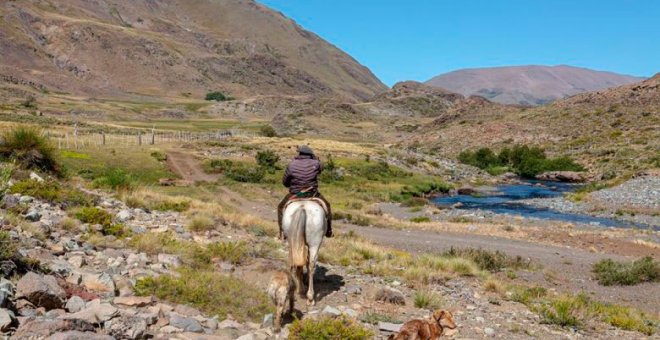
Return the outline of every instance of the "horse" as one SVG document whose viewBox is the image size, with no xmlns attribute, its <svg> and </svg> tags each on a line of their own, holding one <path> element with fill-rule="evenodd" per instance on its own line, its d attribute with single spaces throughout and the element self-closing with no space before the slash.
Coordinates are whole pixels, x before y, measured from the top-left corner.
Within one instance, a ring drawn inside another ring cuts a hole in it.
<svg viewBox="0 0 660 340">
<path fill-rule="evenodd" d="M 318 201 L 311 199 L 301 199 L 290 202 L 286 207 L 283 214 L 282 225 L 282 231 L 287 237 L 289 245 L 289 266 L 296 283 L 298 294 L 304 298 L 303 273 L 304 267 L 307 266 L 308 278 L 307 305 L 315 306 L 315 298 L 313 278 L 319 250 L 326 232 L 327 227 L 326 215 L 325 210 Z"/>
</svg>

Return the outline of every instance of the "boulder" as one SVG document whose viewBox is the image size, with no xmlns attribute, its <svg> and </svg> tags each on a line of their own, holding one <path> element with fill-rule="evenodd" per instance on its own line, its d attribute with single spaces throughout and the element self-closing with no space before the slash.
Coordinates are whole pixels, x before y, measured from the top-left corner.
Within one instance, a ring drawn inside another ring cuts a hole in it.
<svg viewBox="0 0 660 340">
<path fill-rule="evenodd" d="M 110 320 L 103 326 L 110 332 L 108 333 L 118 339 L 142 339 L 146 337 L 148 328 L 146 320 L 137 316 L 123 316 Z"/>
<path fill-rule="evenodd" d="M 133 216 L 130 210 L 123 209 L 118 213 L 117 213 L 115 217 L 116 221 L 122 223 L 126 222 L 132 219 L 134 217 Z"/>
<path fill-rule="evenodd" d="M 72 296 L 67 302 L 65 306 L 66 310 L 71 313 L 75 313 L 80 311 L 85 308 L 86 304 L 84 300 L 81 297 L 77 296 Z"/>
<path fill-rule="evenodd" d="M 379 323 L 378 321 L 378 329 L 382 331 L 394 333 L 399 331 L 402 325 L 403 324 L 398 324 L 380 321 Z"/>
<path fill-rule="evenodd" d="M 55 334 L 45 339 L 47 340 L 114 340 L 115 338 L 109 335 L 97 334 L 92 332 L 68 331 L 67 332 L 63 332 Z"/>
<path fill-rule="evenodd" d="M 107 273 L 101 273 L 99 274 L 84 274 L 82 277 L 82 284 L 86 289 L 99 292 L 110 292 L 114 294 L 116 290 L 116 286 L 114 281 L 112 277 Z"/>
<path fill-rule="evenodd" d="M 576 183 L 577 182 L 582 182 L 585 180 L 582 174 L 578 172 L 568 171 L 553 171 L 549 172 L 545 172 L 536 176 L 536 179 L 541 180 L 549 181 L 568 182 Z"/>
<path fill-rule="evenodd" d="M 15 339 L 42 339 L 54 334 L 62 332 L 74 331 L 85 332 L 94 332 L 95 329 L 93 325 L 81 320 L 69 320 L 57 319 L 53 320 L 35 319 L 20 324 L 13 336 Z M 85 333 L 89 334 L 93 335 L 93 333 Z"/>
<path fill-rule="evenodd" d="M 340 310 L 331 306 L 327 305 L 322 311 L 320 314 L 334 317 L 335 316 L 339 316 L 342 314 Z"/>
<path fill-rule="evenodd" d="M 193 318 L 189 318 L 173 313 L 169 317 L 169 324 L 172 326 L 182 330 L 186 332 L 200 333 L 204 331 L 203 327 L 201 325 L 198 321 Z"/>
<path fill-rule="evenodd" d="M 178 256 L 169 254 L 158 254 L 157 256 L 158 262 L 164 264 L 169 268 L 175 268 L 179 267 L 182 263 L 180 258 Z"/>
<path fill-rule="evenodd" d="M 86 307 L 82 310 L 76 313 L 64 315 L 60 318 L 67 320 L 71 320 L 75 319 L 82 320 L 89 323 L 94 324 L 102 324 L 107 321 L 119 315 L 119 312 L 117 308 L 108 303 L 103 303 L 99 300 L 95 300 L 88 303 Z"/>
<path fill-rule="evenodd" d="M 378 301 L 389 303 L 397 305 L 405 305 L 405 298 L 402 292 L 396 289 L 389 287 L 384 287 L 376 292 L 375 296 L 375 300 Z"/>
<path fill-rule="evenodd" d="M 121 305 L 131 307 L 143 307 L 149 305 L 154 302 L 152 297 L 141 297 L 131 296 L 129 297 L 118 297 L 114 298 L 113 303 L 116 305 Z"/>
<path fill-rule="evenodd" d="M 43 307 L 47 309 L 57 309 L 62 307 L 66 298 L 66 292 L 59 286 L 55 277 L 48 275 L 43 276 L 33 272 L 29 272 L 17 282 L 17 298 L 24 298 L 33 304 L 37 307 Z"/>
<path fill-rule="evenodd" d="M 3 278 L 0 278 L 0 308 L 4 308 L 9 307 L 14 296 L 15 289 L 13 284 L 9 281 Z"/>
<path fill-rule="evenodd" d="M 29 221 L 36 222 L 40 220 L 42 216 L 42 214 L 38 211 L 34 209 L 30 209 L 23 217 Z"/>
<path fill-rule="evenodd" d="M 43 178 L 34 172 L 30 172 L 29 177 L 29 178 L 38 182 L 43 182 L 44 180 Z"/>
</svg>

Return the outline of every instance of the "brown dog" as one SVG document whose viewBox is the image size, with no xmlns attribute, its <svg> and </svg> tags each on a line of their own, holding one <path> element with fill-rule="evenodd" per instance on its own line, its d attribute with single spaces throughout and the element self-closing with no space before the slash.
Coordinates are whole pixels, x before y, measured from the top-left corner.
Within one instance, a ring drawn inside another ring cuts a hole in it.
<svg viewBox="0 0 660 340">
<path fill-rule="evenodd" d="M 436 310 L 429 320 L 414 319 L 407 322 L 403 325 L 398 333 L 390 336 L 387 340 L 436 340 L 441 336 L 445 328 L 454 329 L 456 325 L 453 319 L 451 312 L 443 310 Z"/>
<path fill-rule="evenodd" d="M 274 330 L 279 333 L 281 326 L 281 319 L 285 312 L 285 308 L 287 308 L 287 313 L 292 313 L 294 306 L 294 298 L 295 284 L 293 278 L 289 272 L 281 271 L 277 271 L 272 277 L 267 292 L 272 301 L 276 306 L 276 312 L 274 322 Z"/>
</svg>

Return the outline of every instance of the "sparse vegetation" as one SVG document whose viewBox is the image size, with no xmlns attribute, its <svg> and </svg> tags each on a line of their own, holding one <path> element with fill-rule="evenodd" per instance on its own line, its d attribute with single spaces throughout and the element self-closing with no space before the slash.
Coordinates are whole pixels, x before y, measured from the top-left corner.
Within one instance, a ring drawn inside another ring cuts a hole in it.
<svg viewBox="0 0 660 340">
<path fill-rule="evenodd" d="M 363 340 L 373 338 L 373 333 L 352 319 L 345 317 L 334 318 L 324 317 L 317 319 L 308 319 L 294 321 L 289 330 L 289 339 L 294 340 L 336 340 L 340 339 L 351 340 Z"/>
<path fill-rule="evenodd" d="M 149 277 L 139 280 L 134 289 L 137 296 L 155 296 L 160 299 L 176 303 L 191 305 L 210 315 L 218 315 L 222 318 L 226 318 L 229 313 L 239 321 L 261 321 L 263 315 L 272 312 L 272 307 L 266 295 L 258 288 L 237 278 L 212 272 L 187 269 L 182 269 L 178 276 L 164 275 L 157 277 Z"/>
<path fill-rule="evenodd" d="M 216 102 L 233 100 L 233 98 L 229 96 L 228 96 L 223 93 L 219 91 L 214 91 L 212 92 L 208 92 L 205 97 L 205 100 L 210 101 L 218 101 Z"/>
<path fill-rule="evenodd" d="M 101 225 L 101 233 L 106 236 L 111 235 L 117 237 L 122 237 L 127 236 L 128 233 L 123 225 L 118 223 L 117 224 L 113 223 L 111 215 L 103 209 L 95 207 L 82 207 L 73 211 L 73 216 L 83 223 L 87 223 L 91 225 Z"/>
<path fill-rule="evenodd" d="M 277 170 L 277 164 L 280 158 L 277 154 L 270 150 L 266 150 L 257 152 L 255 158 L 258 166 L 268 170 Z"/>
<path fill-rule="evenodd" d="M 519 256 L 511 258 L 504 253 L 499 251 L 491 251 L 479 248 L 456 248 L 452 247 L 441 255 L 448 257 L 458 257 L 471 259 L 478 265 L 480 269 L 492 272 L 498 272 L 507 269 L 530 268 L 530 263 Z"/>
<path fill-rule="evenodd" d="M 485 170 L 493 175 L 498 175 L 507 171 L 511 170 L 523 177 L 532 178 L 541 173 L 548 171 L 584 171 L 583 167 L 567 157 L 547 158 L 544 151 L 537 147 L 529 147 L 525 145 L 517 145 L 512 148 L 504 148 L 497 154 L 488 148 L 482 148 L 475 151 L 463 151 L 458 158 L 462 163 L 472 165 Z"/>
<path fill-rule="evenodd" d="M 0 158 L 14 161 L 24 168 L 56 173 L 57 175 L 61 170 L 61 166 L 55 155 L 55 150 L 47 139 L 41 132 L 34 128 L 21 126 L 8 131 L 3 134 L 0 144 Z"/>
<path fill-rule="evenodd" d="M 19 193 L 25 195 L 27 195 L 54 203 L 64 205 L 68 207 L 75 206 L 92 206 L 96 202 L 96 198 L 77 189 L 67 186 L 62 186 L 58 181 L 39 181 L 31 179 L 20 181 L 9 188 L 9 193 Z"/>
<path fill-rule="evenodd" d="M 150 155 L 155 159 L 160 162 L 163 162 L 167 160 L 167 156 L 164 152 L 156 150 L 157 151 L 152 151 Z"/>
<path fill-rule="evenodd" d="M 605 259 L 598 262 L 593 266 L 593 271 L 599 283 L 606 286 L 617 285 L 635 285 L 644 282 L 656 282 L 660 281 L 660 263 L 651 257 L 649 256 L 628 263 L 616 262 L 611 259 Z"/>
<path fill-rule="evenodd" d="M 375 325 L 380 322 L 397 323 L 402 323 L 404 322 L 391 315 L 368 311 L 361 316 L 360 319 L 362 322 Z"/>
<path fill-rule="evenodd" d="M 425 216 L 418 216 L 410 218 L 410 221 L 414 223 L 421 223 L 430 222 L 431 220 L 429 217 Z"/>
<path fill-rule="evenodd" d="M 187 228 L 191 231 L 198 232 L 210 230 L 215 227 L 215 222 L 211 216 L 205 215 L 200 214 L 193 217 L 190 221 Z"/>
</svg>

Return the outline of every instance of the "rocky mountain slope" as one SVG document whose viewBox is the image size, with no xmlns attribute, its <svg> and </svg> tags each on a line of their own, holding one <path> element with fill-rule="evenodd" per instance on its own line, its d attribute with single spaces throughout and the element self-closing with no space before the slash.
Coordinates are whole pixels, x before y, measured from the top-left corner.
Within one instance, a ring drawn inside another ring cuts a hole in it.
<svg viewBox="0 0 660 340">
<path fill-rule="evenodd" d="M 483 96 L 493 101 L 506 104 L 539 105 L 580 93 L 601 90 L 640 81 L 642 78 L 563 65 L 555 66 L 545 66 L 531 65 L 529 66 L 520 66 L 468 69 L 459 70 L 439 75 L 429 80 L 426 84 L 439 87 L 466 95 L 478 95 Z"/>
<path fill-rule="evenodd" d="M 194 1 L 166 0 L 115 1 L 107 0 L 45 1 L 3 1 L 0 5 L 0 84 L 7 91 L 20 96 L 22 90 L 16 86 L 30 87 L 42 91 L 103 98 L 137 98 L 141 96 L 202 98 L 208 90 L 220 90 L 236 98 L 262 94 L 336 96 L 351 101 L 370 97 L 387 89 L 371 72 L 348 55 L 283 15 L 251 0 Z"/>
<path fill-rule="evenodd" d="M 422 127 L 421 133 L 406 141 L 446 155 L 456 155 L 462 151 L 482 147 L 498 148 L 505 145 L 520 144 L 540 145 L 552 154 L 568 154 L 590 169 L 593 179 L 607 179 L 649 168 L 660 166 L 657 155 L 660 148 L 660 74 L 647 80 L 602 91 L 581 94 L 535 108 L 516 108 L 505 105 L 506 110 L 492 110 L 493 114 L 465 115 L 453 122 L 436 121 Z"/>
</svg>

